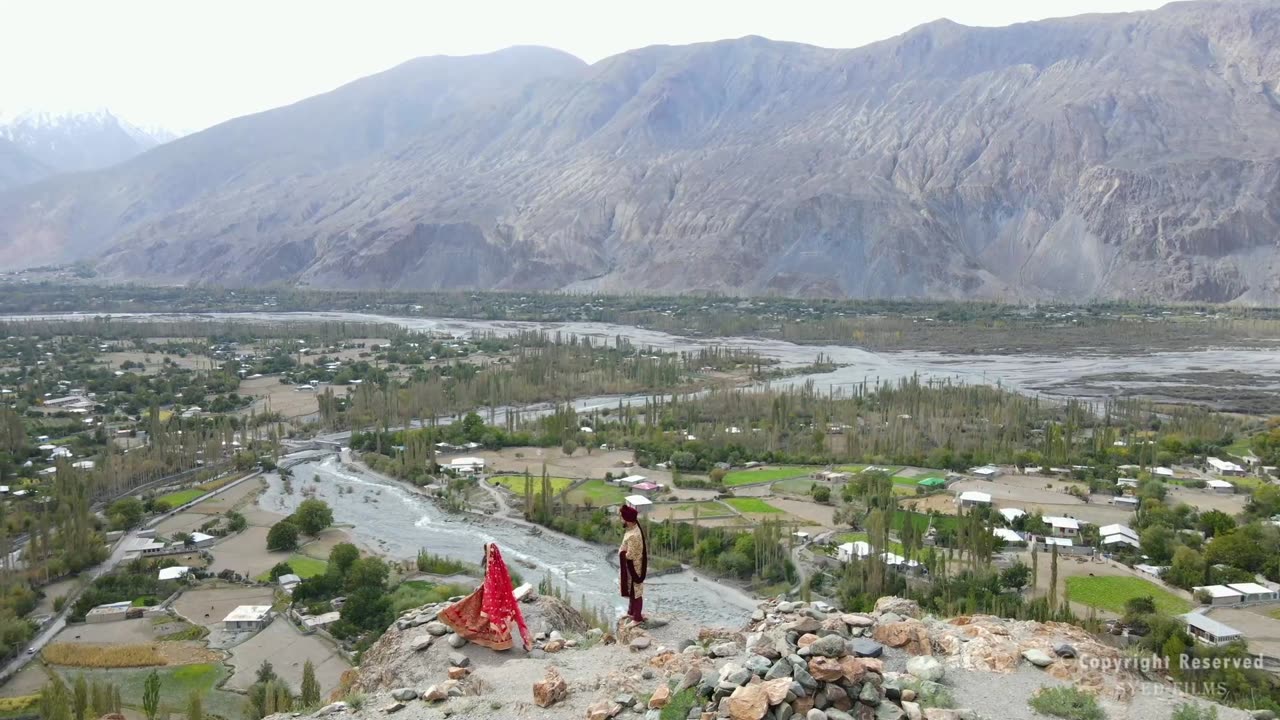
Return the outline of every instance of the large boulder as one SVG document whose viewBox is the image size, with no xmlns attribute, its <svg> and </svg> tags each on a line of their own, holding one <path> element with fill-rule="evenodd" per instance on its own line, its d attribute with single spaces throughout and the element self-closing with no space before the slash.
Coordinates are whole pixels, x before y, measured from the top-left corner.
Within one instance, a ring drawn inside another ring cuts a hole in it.
<svg viewBox="0 0 1280 720">
<path fill-rule="evenodd" d="M 763 684 L 738 687 L 728 699 L 728 708 L 730 720 L 762 720 L 769 710 L 769 699 Z"/>
<path fill-rule="evenodd" d="M 912 655 L 927 655 L 932 653 L 928 634 L 923 624 L 914 620 L 900 622 L 876 626 L 872 636 L 874 640 L 890 647 L 901 649 Z"/>
<path fill-rule="evenodd" d="M 934 682 L 940 682 L 946 672 L 942 663 L 932 656 L 917 656 L 909 659 L 906 664 L 906 672 L 919 679 Z"/>
<path fill-rule="evenodd" d="M 533 693 L 534 701 L 539 707 L 546 708 L 566 698 L 568 694 L 568 687 L 566 682 L 555 668 L 549 667 L 546 672 L 543 680 L 536 682 L 533 686 Z"/>
<path fill-rule="evenodd" d="M 789 693 L 792 682 L 791 678 L 783 678 L 764 682 L 759 685 L 764 691 L 768 699 L 769 705 L 774 706 L 778 705 L 784 702 Z"/>
<path fill-rule="evenodd" d="M 878 599 L 873 610 L 878 614 L 889 613 L 893 613 L 902 617 L 919 618 L 923 615 L 917 602 L 909 599 L 892 596 L 886 596 Z"/>
</svg>

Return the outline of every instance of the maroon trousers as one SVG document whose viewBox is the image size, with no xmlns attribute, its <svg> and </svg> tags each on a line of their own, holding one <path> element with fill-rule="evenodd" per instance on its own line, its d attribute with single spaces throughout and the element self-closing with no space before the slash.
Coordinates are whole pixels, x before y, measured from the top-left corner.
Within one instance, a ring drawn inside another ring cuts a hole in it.
<svg viewBox="0 0 1280 720">
<path fill-rule="evenodd" d="M 629 598 L 628 614 L 632 620 L 638 623 L 642 622 L 644 618 L 642 613 L 643 603 L 643 597 L 637 598 Z"/>
</svg>

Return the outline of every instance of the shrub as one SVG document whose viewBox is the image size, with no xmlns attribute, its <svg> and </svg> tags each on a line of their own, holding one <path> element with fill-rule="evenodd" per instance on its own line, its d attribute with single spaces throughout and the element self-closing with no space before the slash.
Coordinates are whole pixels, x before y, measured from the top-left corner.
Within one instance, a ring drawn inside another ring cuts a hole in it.
<svg viewBox="0 0 1280 720">
<path fill-rule="evenodd" d="M 1030 706 L 1039 713 L 1069 720 L 1105 720 L 1106 716 L 1094 697 L 1074 687 L 1063 686 L 1042 689 L 1029 700 Z"/>
<path fill-rule="evenodd" d="M 1183 703 L 1176 708 L 1170 720 L 1218 720 L 1218 713 L 1216 708 L 1211 706 L 1200 706 L 1190 703 Z"/>
</svg>

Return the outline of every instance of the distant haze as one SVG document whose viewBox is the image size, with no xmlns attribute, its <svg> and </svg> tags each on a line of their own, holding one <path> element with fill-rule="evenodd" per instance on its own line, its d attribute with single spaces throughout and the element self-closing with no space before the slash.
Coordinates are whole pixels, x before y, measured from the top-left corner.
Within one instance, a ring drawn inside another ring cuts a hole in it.
<svg viewBox="0 0 1280 720">
<path fill-rule="evenodd" d="M 540 45 L 561 49 L 590 62 L 643 45 L 688 43 L 752 35 L 838 48 L 855 47 L 905 32 L 911 27 L 944 17 L 966 25 L 996 25 L 1085 13 L 1151 9 L 1164 3 L 1154 0 L 987 0 L 959 4 L 953 0 L 898 0 L 882 3 L 793 0 L 786 2 L 751 0 L 654 0 L 622 3 L 593 0 L 472 0 L 465 2 L 295 0 L 196 2 L 145 0 L 122 2 L 43 0 L 39 2 L 6 3 L 0 33 L 0 115 L 28 108 L 58 111 L 105 107 L 136 124 L 182 131 L 198 130 L 234 117 L 297 101 L 419 56 L 476 54 L 514 45 Z"/>
</svg>

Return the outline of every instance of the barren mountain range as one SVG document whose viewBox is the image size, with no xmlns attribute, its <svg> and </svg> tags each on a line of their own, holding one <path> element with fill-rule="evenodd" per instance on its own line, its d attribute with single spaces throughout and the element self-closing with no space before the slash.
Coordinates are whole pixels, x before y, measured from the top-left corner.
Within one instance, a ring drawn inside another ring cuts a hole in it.
<svg viewBox="0 0 1280 720">
<path fill-rule="evenodd" d="M 332 288 L 488 288 L 758 294 L 1092 299 L 1122 297 L 1261 303 L 1280 302 L 1280 5 L 1266 0 L 1207 0 L 1141 13 L 1084 16 L 997 28 L 971 28 L 941 20 L 865 48 L 838 50 L 748 38 L 680 47 L 648 47 L 588 65 L 553 49 L 515 48 L 483 56 L 422 58 L 287 107 L 229 121 L 102 170 L 66 175 L 0 193 L 0 265 L 10 268 L 88 259 L 110 280 L 242 286 L 281 282 Z"/>
</svg>

